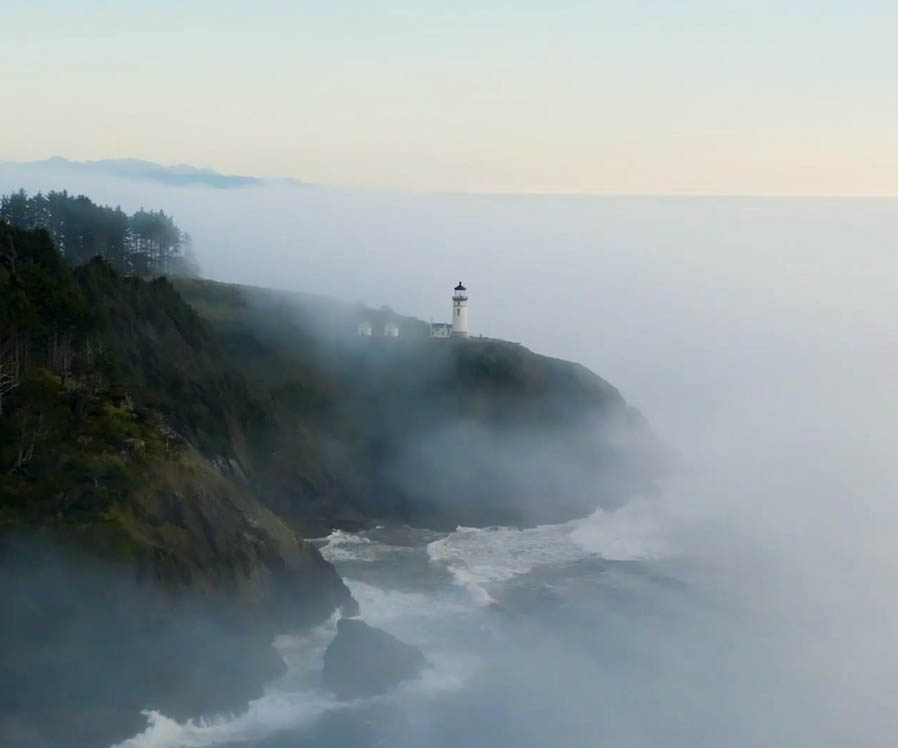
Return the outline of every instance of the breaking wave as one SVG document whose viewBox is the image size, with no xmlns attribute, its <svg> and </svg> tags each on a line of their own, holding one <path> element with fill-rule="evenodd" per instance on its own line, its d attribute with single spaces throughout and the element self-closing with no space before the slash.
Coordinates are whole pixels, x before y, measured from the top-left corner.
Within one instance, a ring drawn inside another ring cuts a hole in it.
<svg viewBox="0 0 898 748">
<path fill-rule="evenodd" d="M 141 733 L 118 744 L 112 748 L 200 748 L 217 744 L 258 739 L 279 731 L 300 726 L 310 722 L 326 712 L 351 706 L 354 702 L 340 702 L 321 693 L 299 692 L 270 694 L 250 703 L 247 711 L 237 716 L 227 715 L 209 719 L 191 719 L 184 722 L 178 722 L 156 711 L 143 711 L 148 720 L 147 728 Z"/>
<path fill-rule="evenodd" d="M 397 624 L 419 623 L 423 619 L 428 619 L 453 614 L 462 614 L 466 612 L 466 608 L 450 598 L 436 594 L 428 594 L 384 589 L 362 581 L 346 577 L 344 580 L 360 607 L 360 615 L 367 623 L 393 631 Z"/>
<path fill-rule="evenodd" d="M 521 530 L 507 527 L 479 528 L 462 527 L 443 537 L 426 543 L 435 533 L 415 535 L 420 556 L 409 556 L 416 546 L 391 544 L 376 537 L 336 530 L 317 542 L 324 557 L 338 565 L 375 561 L 397 561 L 397 572 L 413 562 L 446 569 L 455 584 L 436 584 L 422 591 L 414 588 L 388 588 L 348 575 L 344 577 L 365 621 L 422 648 L 432 665 L 418 680 L 408 681 L 386 695 L 355 701 L 339 702 L 320 688 L 322 654 L 336 631 L 337 615 L 306 633 L 279 636 L 275 644 L 288 666 L 287 674 L 241 714 L 177 721 L 157 711 L 146 711 L 146 729 L 112 748 L 197 748 L 259 740 L 276 733 L 304 728 L 328 713 L 368 704 L 400 701 L 407 706 L 416 699 L 427 699 L 461 688 L 482 665 L 482 658 L 447 642 L 446 630 L 465 621 L 477 626 L 481 609 L 495 602 L 488 588 L 546 566 L 562 565 L 597 556 L 609 560 L 643 560 L 667 554 L 668 540 L 658 507 L 636 502 L 614 512 L 599 511 L 582 520 Z"/>
<path fill-rule="evenodd" d="M 505 527 L 479 528 L 459 527 L 454 533 L 426 545 L 431 562 L 447 568 L 457 584 L 466 587 L 473 601 L 483 606 L 496 603 L 488 589 L 489 584 L 499 583 L 530 572 L 540 567 L 565 564 L 592 557 L 618 561 L 646 560 L 667 555 L 669 546 L 665 527 L 658 515 L 658 506 L 639 500 L 613 512 L 598 510 L 587 518 L 560 524 L 539 526 L 524 530 Z"/>
<path fill-rule="evenodd" d="M 569 539 L 586 552 L 594 554 L 611 561 L 634 561 L 656 559 L 669 556 L 674 551 L 673 532 L 678 522 L 668 515 L 662 502 L 643 500 L 636 500 L 612 512 L 599 510 L 589 517 L 572 523 Z"/>
<path fill-rule="evenodd" d="M 274 734 L 308 726 L 327 713 L 337 710 L 349 710 L 365 705 L 400 701 L 407 704 L 417 699 L 428 699 L 462 687 L 479 665 L 479 659 L 469 654 L 445 647 L 433 629 L 455 615 L 464 615 L 472 607 L 453 599 L 452 595 L 432 594 L 385 589 L 356 579 L 346 578 L 346 582 L 360 606 L 361 617 L 371 625 L 381 627 L 422 648 L 431 664 L 418 679 L 405 682 L 384 695 L 351 701 L 338 701 L 320 688 L 320 675 L 324 651 L 336 632 L 337 613 L 321 625 L 301 634 L 290 634 L 277 637 L 275 646 L 288 666 L 287 675 L 270 686 L 267 694 L 250 703 L 244 713 L 177 721 L 157 711 L 146 710 L 147 725 L 144 731 L 111 748 L 196 748 L 258 740 Z M 335 547 L 364 547 L 373 543 L 362 537 L 340 532 Z"/>
<path fill-rule="evenodd" d="M 412 550 L 410 547 L 394 545 L 379 541 L 361 533 L 353 533 L 340 530 L 333 530 L 329 535 L 315 542 L 320 542 L 319 550 L 324 558 L 331 563 L 350 562 L 370 562 L 380 560 L 388 556 L 405 554 Z"/>
</svg>

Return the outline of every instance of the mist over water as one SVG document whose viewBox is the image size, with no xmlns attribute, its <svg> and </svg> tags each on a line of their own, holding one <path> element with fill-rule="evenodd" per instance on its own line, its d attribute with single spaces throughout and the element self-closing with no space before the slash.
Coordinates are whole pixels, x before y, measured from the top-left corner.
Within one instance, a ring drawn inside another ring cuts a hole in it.
<svg viewBox="0 0 898 748">
<path fill-rule="evenodd" d="M 335 535 L 321 542 L 360 602 L 363 618 L 420 647 L 437 667 L 424 678 L 372 703 L 339 705 L 316 692 L 313 680 L 332 627 L 281 643 L 292 672 L 244 716 L 214 725 L 173 723 L 162 715 L 127 746 L 200 746 L 242 739 L 253 745 L 609 745 L 641 746 L 892 745 L 898 726 L 892 694 L 898 674 L 898 602 L 896 426 L 898 422 L 898 201 L 861 199 L 516 197 L 359 192 L 312 187 L 217 190 L 94 180 L 78 184 L 3 169 L 0 190 L 67 188 L 127 208 L 162 208 L 192 235 L 205 275 L 221 280 L 322 293 L 440 321 L 448 318 L 449 291 L 460 278 L 469 287 L 471 331 L 520 342 L 538 352 L 580 361 L 615 385 L 679 454 L 681 464 L 655 497 L 569 524 L 530 529 L 460 529 L 454 533 Z"/>
</svg>

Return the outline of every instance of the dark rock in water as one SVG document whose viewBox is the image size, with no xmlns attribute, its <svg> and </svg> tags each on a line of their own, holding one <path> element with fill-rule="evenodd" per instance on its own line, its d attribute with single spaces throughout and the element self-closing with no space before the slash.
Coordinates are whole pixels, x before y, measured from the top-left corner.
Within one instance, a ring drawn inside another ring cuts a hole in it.
<svg viewBox="0 0 898 748">
<path fill-rule="evenodd" d="M 357 606 L 334 568 L 325 562 L 312 544 L 297 538 L 289 528 L 239 488 L 197 468 L 189 489 L 180 489 L 180 499 L 156 484 L 145 483 L 126 524 L 118 525 L 106 517 L 29 531 L 0 528 L 0 747 L 5 748 L 98 748 L 118 743 L 146 728 L 142 709 L 157 710 L 176 720 L 243 710 L 248 701 L 261 697 L 266 683 L 283 674 L 286 664 L 270 644 L 277 634 L 310 626 L 326 619 L 337 607 L 351 611 Z M 98 555 L 119 552 L 113 563 Z"/>
<path fill-rule="evenodd" d="M 324 685 L 340 699 L 358 698 L 382 693 L 403 680 L 418 676 L 423 668 L 428 664 L 423 654 L 418 648 L 404 643 L 384 631 L 370 626 L 358 619 L 345 618 L 338 621 L 338 632 L 324 654 Z"/>
<path fill-rule="evenodd" d="M 358 602 L 350 595 L 342 604 L 339 609 L 342 617 L 355 617 L 359 615 L 360 609 Z"/>
</svg>

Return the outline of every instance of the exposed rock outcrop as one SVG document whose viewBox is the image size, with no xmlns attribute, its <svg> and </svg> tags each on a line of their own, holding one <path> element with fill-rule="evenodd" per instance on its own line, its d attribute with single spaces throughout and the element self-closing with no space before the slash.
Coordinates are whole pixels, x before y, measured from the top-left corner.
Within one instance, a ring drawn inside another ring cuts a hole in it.
<svg viewBox="0 0 898 748">
<path fill-rule="evenodd" d="M 0 332 L 6 381 L 0 411 L 0 745 L 7 747 L 89 748 L 117 742 L 138 730 L 142 709 L 157 709 L 178 719 L 242 707 L 285 667 L 270 643 L 276 634 L 317 624 L 338 608 L 350 611 L 353 600 L 335 570 L 270 509 L 252 484 L 251 436 L 264 427 L 270 413 L 224 354 L 213 331 L 165 279 L 124 278 L 99 257 L 73 269 L 44 232 L 11 227 L 0 221 L 0 286 Z"/>
<path fill-rule="evenodd" d="M 350 699 L 370 696 L 385 692 L 404 680 L 418 676 L 427 665 L 424 655 L 418 648 L 407 644 L 384 631 L 370 626 L 360 619 L 344 618 L 338 621 L 338 632 L 324 654 L 323 678 L 325 686 L 340 699 Z"/>
<path fill-rule="evenodd" d="M 356 604 L 334 568 L 244 487 L 225 478 L 196 452 L 187 447 L 172 461 L 160 462 L 127 502 L 115 502 L 105 514 L 82 513 L 78 521 L 46 522 L 0 533 L 0 643 L 0 745 L 11 748 L 80 748 L 110 745 L 138 732 L 145 721 L 140 710 L 153 709 L 177 719 L 243 709 L 248 701 L 261 695 L 264 684 L 282 674 L 285 665 L 271 644 L 277 634 L 323 622 L 337 607 L 352 612 Z"/>
</svg>

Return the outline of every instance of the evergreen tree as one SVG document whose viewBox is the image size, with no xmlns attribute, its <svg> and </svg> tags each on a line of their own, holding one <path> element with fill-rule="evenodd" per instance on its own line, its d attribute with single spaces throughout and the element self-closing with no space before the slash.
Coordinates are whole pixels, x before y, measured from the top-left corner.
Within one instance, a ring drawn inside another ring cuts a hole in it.
<svg viewBox="0 0 898 748">
<path fill-rule="evenodd" d="M 60 252 L 71 265 L 82 265 L 98 255 L 121 273 L 142 276 L 170 274 L 199 275 L 199 269 L 188 234 L 181 231 L 170 216 L 161 211 L 140 210 L 129 216 L 119 207 L 99 206 L 83 195 L 73 196 L 65 191 L 51 191 L 45 195 L 40 192 L 30 197 L 23 189 L 0 198 L 0 218 L 10 225 L 26 229 L 45 229 Z"/>
</svg>

